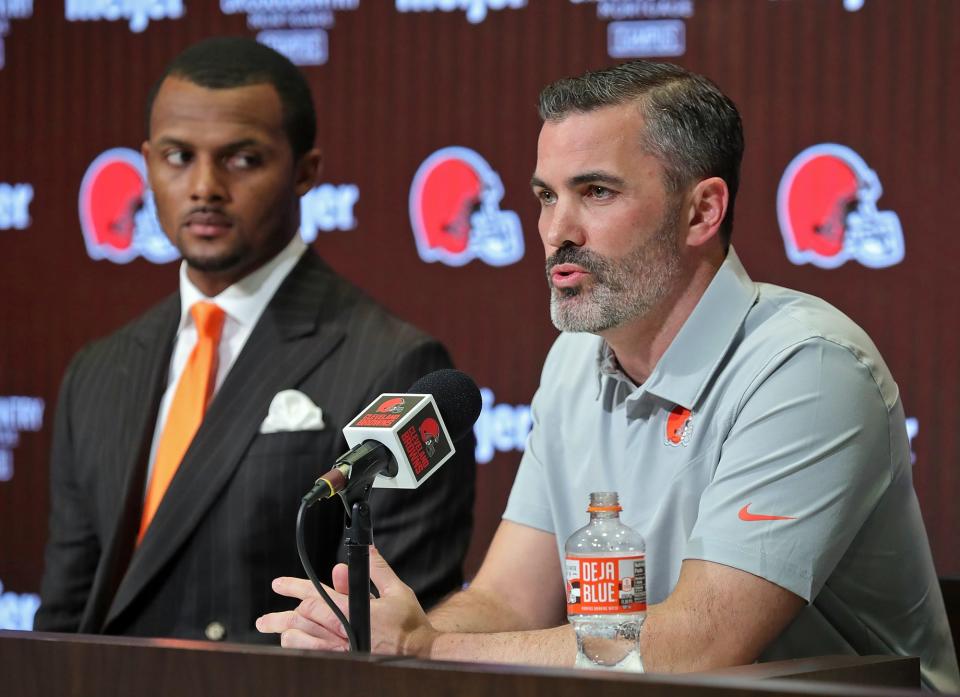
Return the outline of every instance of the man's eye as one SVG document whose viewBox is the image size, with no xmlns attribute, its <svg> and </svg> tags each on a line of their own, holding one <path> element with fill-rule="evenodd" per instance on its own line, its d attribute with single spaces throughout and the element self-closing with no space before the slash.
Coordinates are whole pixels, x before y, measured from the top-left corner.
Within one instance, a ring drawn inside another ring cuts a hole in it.
<svg viewBox="0 0 960 697">
<path fill-rule="evenodd" d="M 605 187 L 597 185 L 593 185 L 588 188 L 588 195 L 595 199 L 606 199 L 613 195 L 613 191 Z"/>
<path fill-rule="evenodd" d="M 242 152 L 231 155 L 228 161 L 228 165 L 232 168 L 242 170 L 251 169 L 258 166 L 262 160 L 259 156 L 253 153 Z"/>
<path fill-rule="evenodd" d="M 179 150 L 172 150 L 165 153 L 164 158 L 167 163 L 176 167 L 181 167 L 189 163 L 191 156 L 189 152 L 177 149 Z"/>
<path fill-rule="evenodd" d="M 554 203 L 556 199 L 555 195 L 552 191 L 546 190 L 541 190 L 536 192 L 536 196 L 540 202 L 544 205 L 550 205 Z"/>
</svg>

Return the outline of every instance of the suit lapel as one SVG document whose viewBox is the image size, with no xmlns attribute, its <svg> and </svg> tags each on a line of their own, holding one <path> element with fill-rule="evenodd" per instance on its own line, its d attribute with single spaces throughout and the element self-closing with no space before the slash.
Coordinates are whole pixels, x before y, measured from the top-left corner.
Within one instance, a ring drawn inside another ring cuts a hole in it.
<svg viewBox="0 0 960 697">
<path fill-rule="evenodd" d="M 104 543 L 103 553 L 79 629 L 82 633 L 100 631 L 108 608 L 132 555 L 142 502 L 145 480 L 146 465 L 158 408 L 169 364 L 173 341 L 180 314 L 179 296 L 173 295 L 130 328 L 125 353 L 120 354 L 115 370 L 118 384 L 114 394 L 116 412 L 129 415 L 132 428 L 104 435 L 116 439 L 116 457 L 99 463 L 101 469 L 102 501 L 117 504 L 109 534 Z"/>
<path fill-rule="evenodd" d="M 120 614 L 174 555 L 223 491 L 258 431 L 273 398 L 279 391 L 294 387 L 336 348 L 343 338 L 343 328 L 336 319 L 338 307 L 336 296 L 340 280 L 309 250 L 281 286 L 258 322 L 212 403 L 171 484 L 120 585 L 107 617 L 107 623 Z"/>
</svg>

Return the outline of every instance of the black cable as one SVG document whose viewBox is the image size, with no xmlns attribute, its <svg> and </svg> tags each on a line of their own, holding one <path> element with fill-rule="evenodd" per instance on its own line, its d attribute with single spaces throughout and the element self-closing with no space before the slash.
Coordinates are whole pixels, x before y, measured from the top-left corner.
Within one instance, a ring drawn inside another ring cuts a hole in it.
<svg viewBox="0 0 960 697">
<path fill-rule="evenodd" d="M 325 591 L 310 562 L 305 547 L 303 527 L 303 513 L 310 504 L 304 496 L 297 514 L 296 533 L 297 550 L 303 567 L 312 583 L 331 610 L 343 625 L 352 652 L 357 652 L 357 643 L 353 629 L 341 610 Z"/>
</svg>

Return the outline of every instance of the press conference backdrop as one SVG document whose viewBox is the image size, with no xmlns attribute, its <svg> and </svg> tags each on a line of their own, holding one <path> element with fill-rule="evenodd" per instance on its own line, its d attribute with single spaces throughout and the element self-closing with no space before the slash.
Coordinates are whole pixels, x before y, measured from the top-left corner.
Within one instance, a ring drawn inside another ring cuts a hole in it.
<svg viewBox="0 0 960 697">
<path fill-rule="evenodd" d="M 960 472 L 960 297 L 955 286 L 960 255 L 960 128 L 960 3 L 955 0 L 210 0 L 68 0 L 64 2 L 0 1 L 0 627 L 31 627 L 39 584 L 48 504 L 48 452 L 58 383 L 73 352 L 124 323 L 176 288 L 176 255 L 158 231 L 138 149 L 144 135 L 143 102 L 154 79 L 173 55 L 201 38 L 217 35 L 254 36 L 302 64 L 318 103 L 319 141 L 325 152 L 324 180 L 304 198 L 302 233 L 334 267 L 393 310 L 440 338 L 484 389 L 484 413 L 476 428 L 480 462 L 476 532 L 469 564 L 475 570 L 499 520 L 529 428 L 529 404 L 555 331 L 550 324 L 535 201 L 529 190 L 539 124 L 534 105 L 539 88 L 554 79 L 637 56 L 668 59 L 714 78 L 742 109 L 747 141 L 734 242 L 753 277 L 821 295 L 858 321 L 876 341 L 898 381 L 909 418 L 917 488 L 939 573 L 960 575 Z"/>
</svg>

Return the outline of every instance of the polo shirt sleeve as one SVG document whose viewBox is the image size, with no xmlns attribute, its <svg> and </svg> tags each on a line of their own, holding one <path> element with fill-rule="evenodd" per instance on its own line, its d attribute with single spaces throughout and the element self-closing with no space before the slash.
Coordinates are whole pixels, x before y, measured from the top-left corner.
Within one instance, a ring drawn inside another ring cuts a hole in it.
<svg viewBox="0 0 960 697">
<path fill-rule="evenodd" d="M 596 346 L 588 341 L 587 348 L 571 354 L 571 346 L 580 346 L 578 339 L 562 333 L 555 342 L 545 359 L 539 387 L 531 402 L 531 430 L 527 438 L 524 451 L 502 519 L 556 534 L 555 511 L 551 508 L 550 495 L 553 487 L 549 478 L 548 463 L 553 462 L 555 467 L 562 460 L 556 456 L 556 435 L 563 432 L 562 415 L 557 412 L 557 404 L 560 400 L 558 395 L 565 389 L 572 389 L 566 383 L 570 376 L 569 364 L 582 365 L 585 357 L 596 353 Z"/>
<path fill-rule="evenodd" d="M 507 520 L 552 533 L 556 532 L 547 496 L 550 487 L 546 477 L 546 472 L 543 459 L 547 444 L 543 441 L 546 430 L 541 422 L 542 415 L 543 387 L 535 395 L 531 405 L 532 428 L 527 440 L 524 451 L 504 513 L 502 517 Z"/>
<path fill-rule="evenodd" d="M 704 491 L 684 558 L 702 559 L 741 569 L 784 587 L 809 602 L 814 599 L 890 483 L 895 465 L 903 464 L 891 455 L 890 411 L 896 390 L 885 400 L 869 368 L 851 350 L 824 338 L 808 339 L 781 351 L 761 369 L 738 401 L 713 479 Z"/>
</svg>

